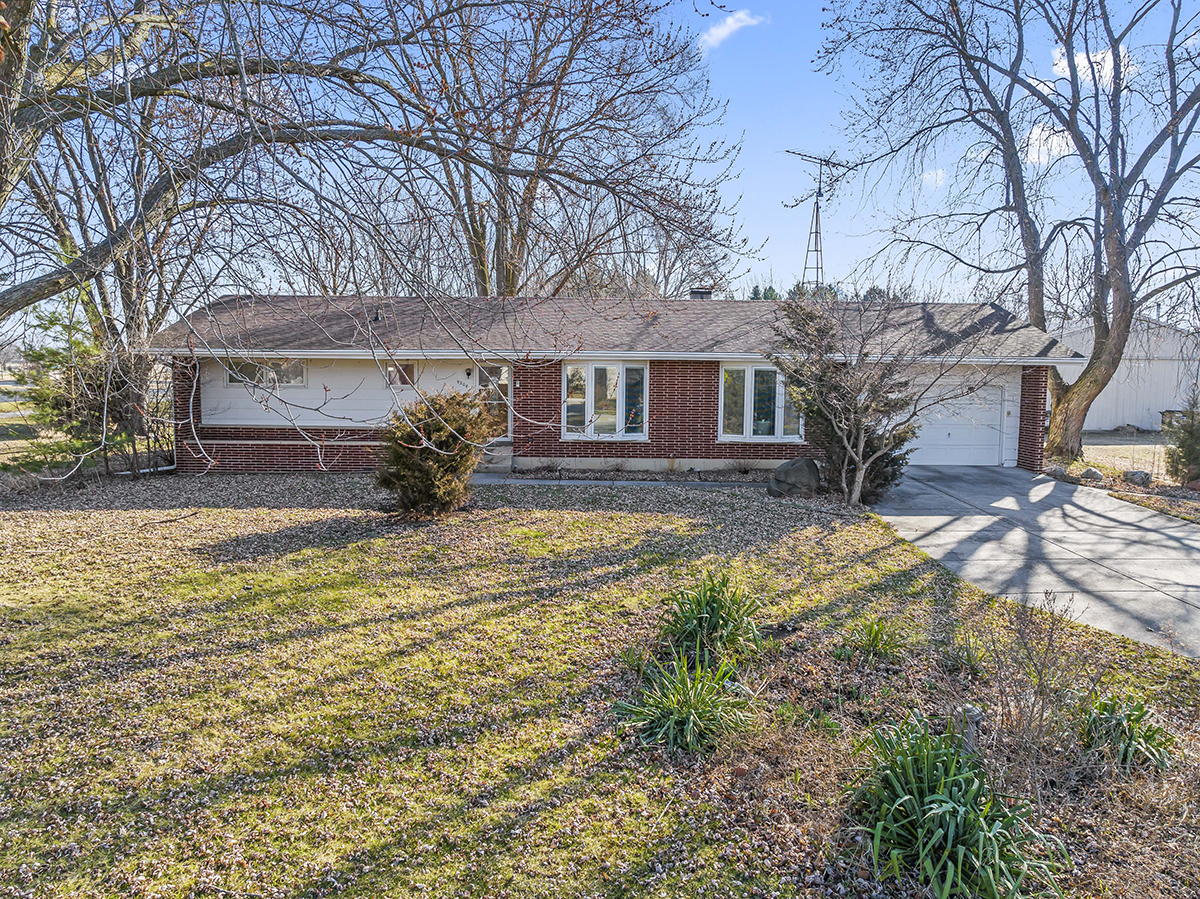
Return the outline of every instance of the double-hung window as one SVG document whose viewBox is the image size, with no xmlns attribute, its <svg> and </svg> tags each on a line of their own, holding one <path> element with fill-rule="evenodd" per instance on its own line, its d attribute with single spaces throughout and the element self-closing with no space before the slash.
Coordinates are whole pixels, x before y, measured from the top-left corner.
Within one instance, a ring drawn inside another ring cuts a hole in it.
<svg viewBox="0 0 1200 899">
<path fill-rule="evenodd" d="M 599 362 L 592 363 L 568 362 L 563 365 L 563 436 L 567 438 L 618 439 L 640 440 L 647 438 L 646 423 L 647 366 L 643 363 Z"/>
<path fill-rule="evenodd" d="M 803 419 L 787 393 L 783 376 L 775 367 L 768 365 L 742 365 L 728 364 L 721 367 L 720 406 L 720 440 L 779 441 L 801 441 L 803 437 Z"/>
</svg>

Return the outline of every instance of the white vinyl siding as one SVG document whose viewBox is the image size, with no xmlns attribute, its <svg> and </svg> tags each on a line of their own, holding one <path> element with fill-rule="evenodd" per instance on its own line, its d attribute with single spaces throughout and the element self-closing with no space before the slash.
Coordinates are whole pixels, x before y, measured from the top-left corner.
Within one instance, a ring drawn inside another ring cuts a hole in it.
<svg viewBox="0 0 1200 899">
<path fill-rule="evenodd" d="M 401 365 L 413 364 L 416 385 L 387 385 L 386 363 L 368 359 L 344 360 L 303 359 L 307 375 L 305 384 L 270 391 L 249 387 L 242 383 L 227 384 L 226 365 L 214 359 L 203 359 L 200 365 L 201 414 L 204 425 L 223 426 L 288 426 L 293 424 L 311 427 L 374 427 L 384 423 L 396 408 L 418 398 L 418 392 L 466 391 L 475 389 L 477 378 L 474 364 L 469 361 L 442 361 L 398 360 Z"/>
</svg>

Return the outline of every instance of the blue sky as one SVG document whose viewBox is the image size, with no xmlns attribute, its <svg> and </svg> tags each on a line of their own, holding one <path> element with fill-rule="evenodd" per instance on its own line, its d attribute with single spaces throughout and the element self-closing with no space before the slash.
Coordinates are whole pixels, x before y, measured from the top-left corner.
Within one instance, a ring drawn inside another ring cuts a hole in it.
<svg viewBox="0 0 1200 899">
<path fill-rule="evenodd" d="M 742 286 L 774 279 L 775 286 L 788 285 L 801 275 L 811 216 L 811 202 L 790 210 L 783 205 L 811 189 L 815 173 L 813 167 L 783 152 L 794 148 L 819 156 L 835 151 L 850 156 L 841 129 L 840 111 L 849 85 L 814 71 L 813 62 L 821 40 L 821 3 L 817 0 L 802 0 L 714 11 L 698 22 L 701 33 L 715 27 L 716 45 L 707 48 L 713 91 L 728 101 L 726 124 L 730 138 L 744 136 L 739 179 L 727 188 L 729 198 L 742 197 L 739 209 L 746 236 L 755 244 L 767 241 L 760 260 L 750 262 L 751 273 Z M 834 282 L 847 275 L 851 266 L 881 242 L 870 234 L 878 225 L 851 195 L 823 206 L 826 278 Z"/>
</svg>

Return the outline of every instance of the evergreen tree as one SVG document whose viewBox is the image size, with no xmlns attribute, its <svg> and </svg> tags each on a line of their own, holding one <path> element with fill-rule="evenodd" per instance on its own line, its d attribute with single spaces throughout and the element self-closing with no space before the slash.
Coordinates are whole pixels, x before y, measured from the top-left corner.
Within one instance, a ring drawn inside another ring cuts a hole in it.
<svg viewBox="0 0 1200 899">
<path fill-rule="evenodd" d="M 1166 460 L 1168 473 L 1181 483 L 1189 483 L 1200 477 L 1200 385 L 1191 388 L 1182 414 L 1164 426 L 1163 433 L 1166 440 Z"/>
</svg>

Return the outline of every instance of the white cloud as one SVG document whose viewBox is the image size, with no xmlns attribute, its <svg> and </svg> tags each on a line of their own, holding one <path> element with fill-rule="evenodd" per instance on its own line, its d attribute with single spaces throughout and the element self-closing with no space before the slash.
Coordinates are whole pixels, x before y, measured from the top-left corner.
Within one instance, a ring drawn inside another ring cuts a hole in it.
<svg viewBox="0 0 1200 899">
<path fill-rule="evenodd" d="M 1038 122 L 1030 129 L 1025 154 L 1026 159 L 1034 165 L 1043 166 L 1071 154 L 1073 149 L 1069 136 L 1065 132 L 1058 130 L 1043 122 Z"/>
<path fill-rule="evenodd" d="M 1111 87 L 1113 76 L 1113 55 L 1111 50 L 1104 50 L 1090 55 L 1086 52 L 1075 53 L 1074 62 L 1081 83 L 1091 83 L 1094 69 L 1097 83 L 1102 87 Z M 1053 68 L 1055 75 L 1061 78 L 1069 78 L 1070 68 L 1064 48 L 1059 46 L 1054 49 Z M 1133 61 L 1127 48 L 1121 46 L 1120 53 L 1123 81 L 1127 81 L 1139 71 Z"/>
<path fill-rule="evenodd" d="M 706 52 L 717 47 L 735 33 L 745 27 L 757 25 L 764 21 L 763 17 L 754 15 L 747 10 L 739 10 L 727 16 L 723 21 L 714 25 L 702 34 L 698 42 L 701 48 Z"/>
<path fill-rule="evenodd" d="M 926 171 L 922 174 L 921 178 L 923 185 L 934 189 L 938 188 L 944 183 L 946 176 L 946 171 L 939 167 L 938 169 Z"/>
</svg>

